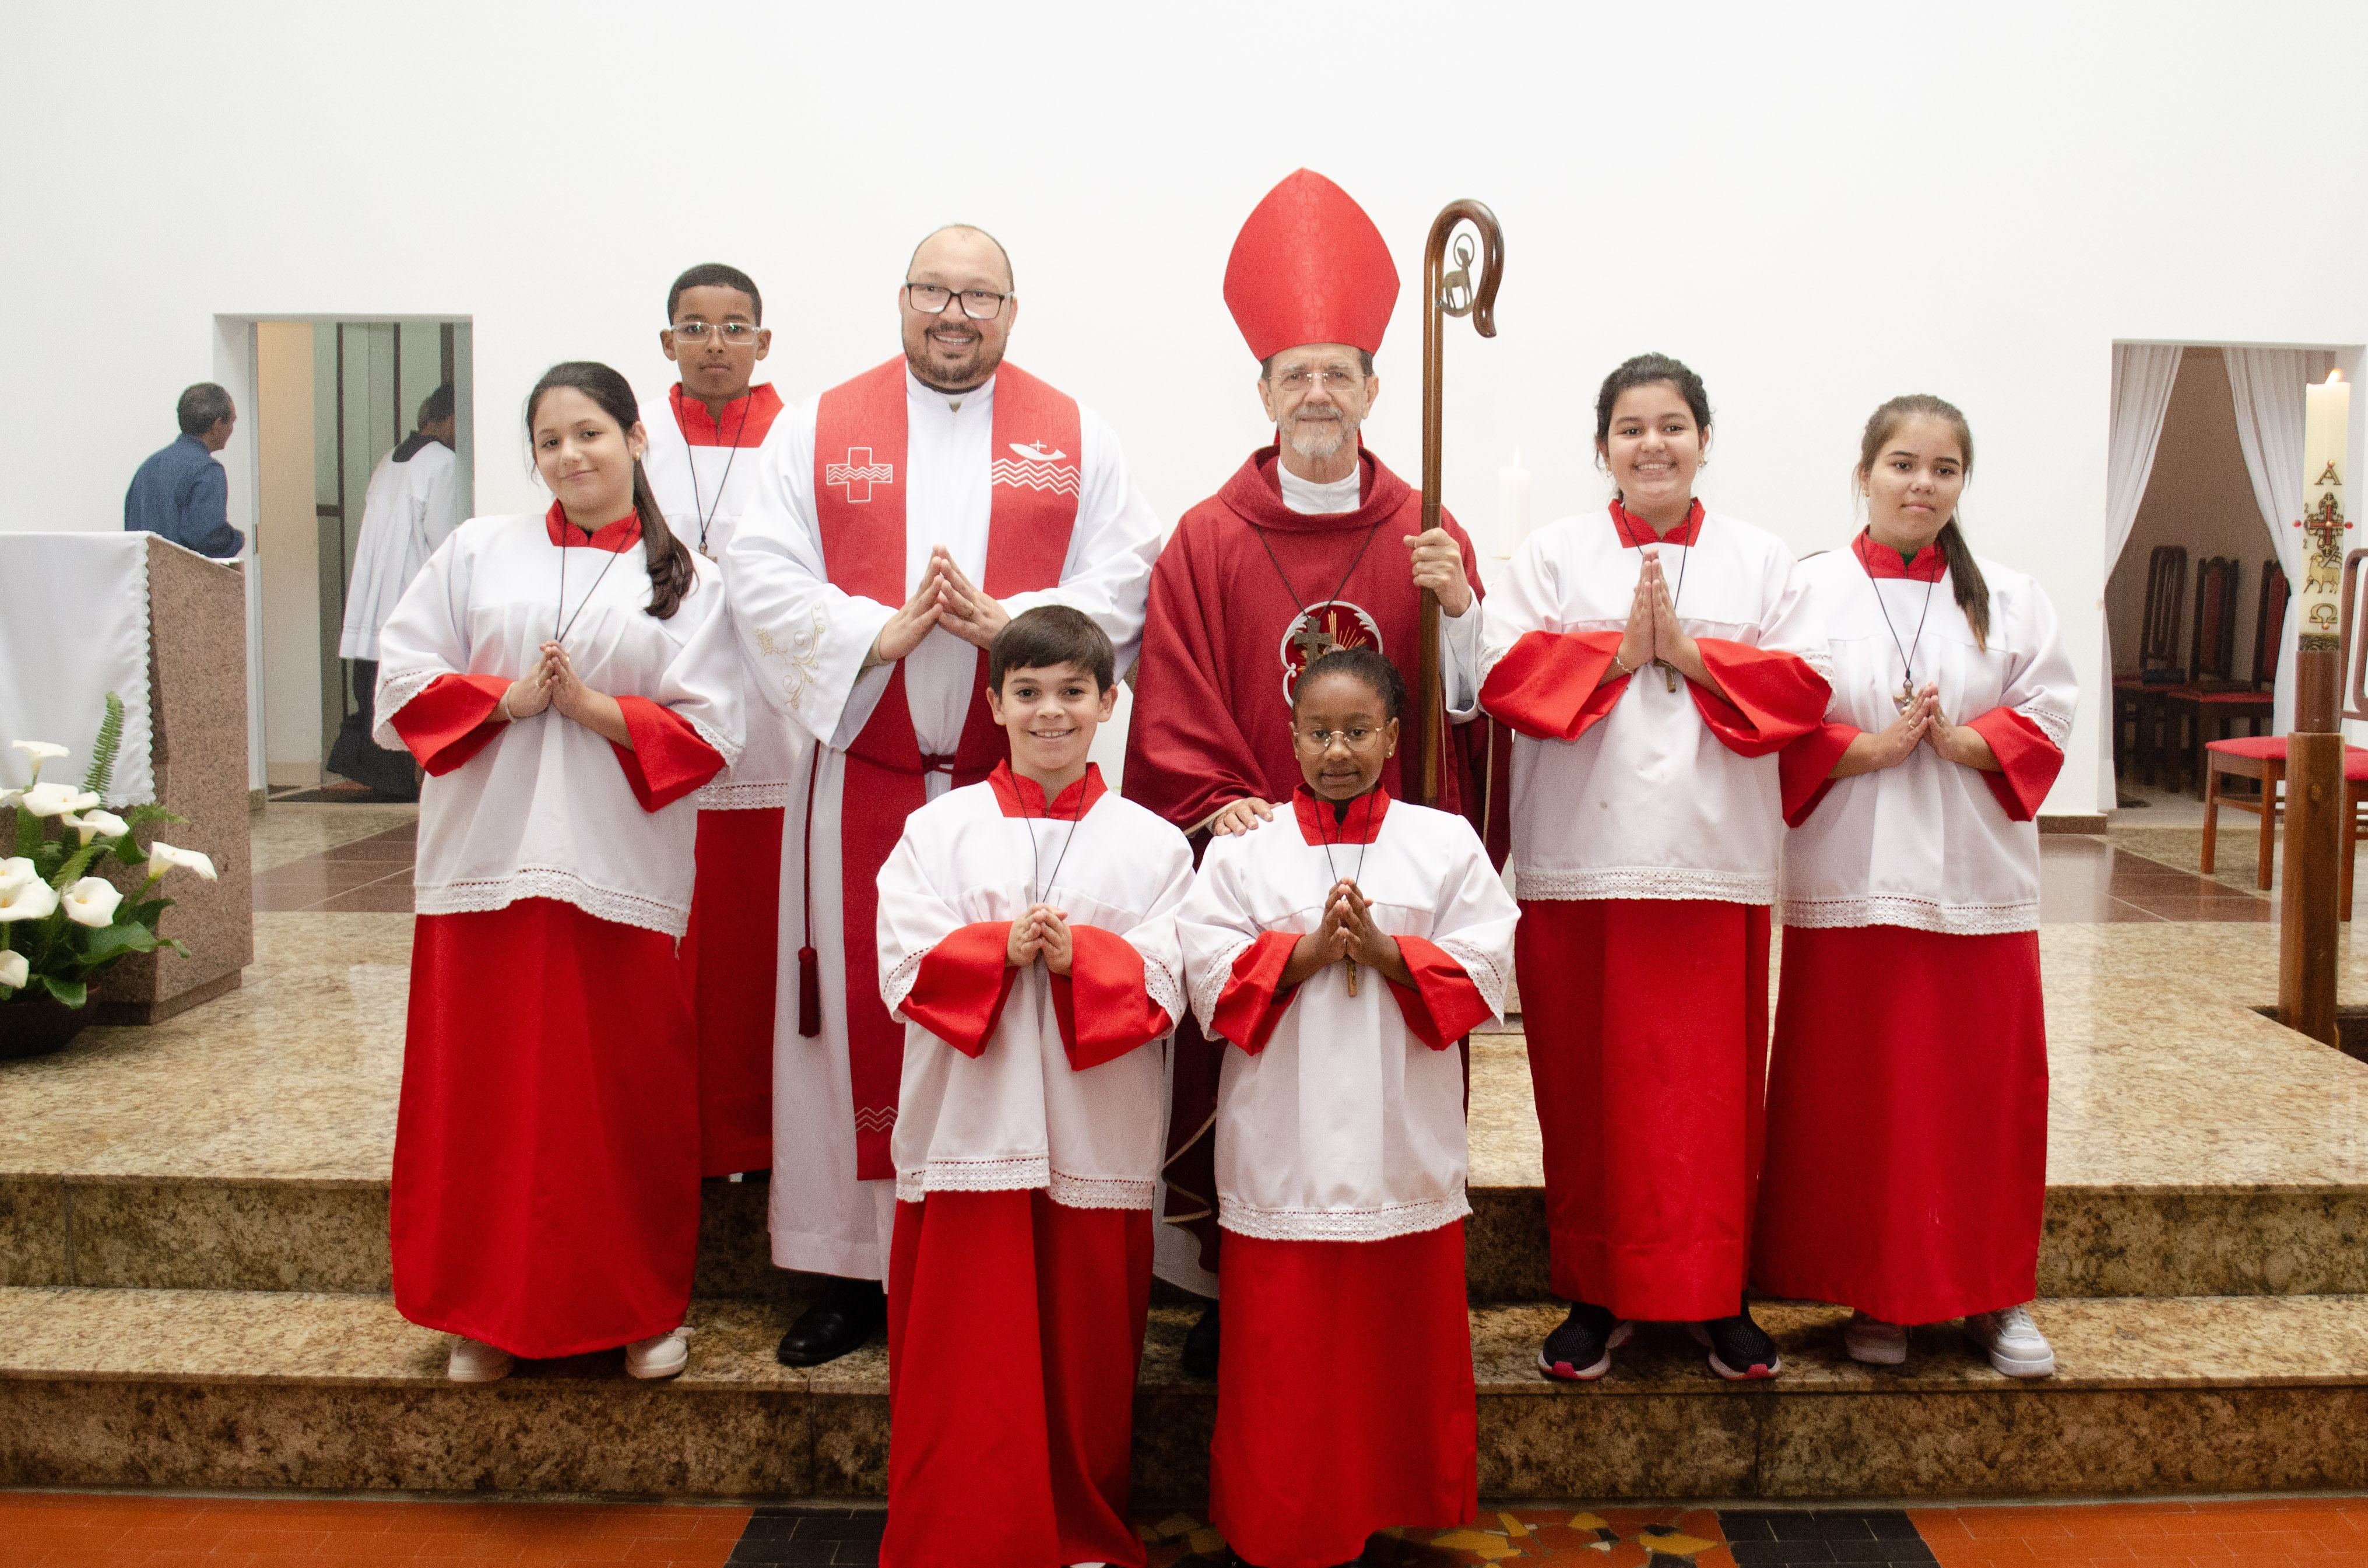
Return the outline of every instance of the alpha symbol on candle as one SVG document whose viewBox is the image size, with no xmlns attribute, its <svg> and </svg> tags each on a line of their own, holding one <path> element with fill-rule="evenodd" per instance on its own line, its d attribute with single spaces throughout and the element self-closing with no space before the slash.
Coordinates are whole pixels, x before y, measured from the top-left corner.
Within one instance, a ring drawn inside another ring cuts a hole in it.
<svg viewBox="0 0 2368 1568">
<path fill-rule="evenodd" d="M 2316 486 L 2331 487 L 2340 487 L 2341 483 L 2334 461 L 2331 460 L 2327 462 L 2325 469 L 2314 483 Z"/>
</svg>

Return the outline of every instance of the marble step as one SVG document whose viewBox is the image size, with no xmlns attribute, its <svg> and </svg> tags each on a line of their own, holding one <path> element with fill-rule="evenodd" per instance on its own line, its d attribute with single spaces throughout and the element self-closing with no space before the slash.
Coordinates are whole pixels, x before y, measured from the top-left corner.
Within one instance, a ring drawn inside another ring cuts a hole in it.
<svg viewBox="0 0 2368 1568">
<path fill-rule="evenodd" d="M 0 1484 L 875 1497 L 886 1485 L 886 1357 L 879 1342 L 821 1369 L 781 1369 L 769 1354 L 789 1304 L 731 1300 L 696 1301 L 689 1370 L 669 1384 L 627 1381 L 616 1352 L 529 1366 L 498 1385 L 456 1386 L 442 1380 L 447 1337 L 403 1322 L 385 1297 L 349 1293 L 0 1289 Z M 1769 1383 L 1725 1384 L 1675 1325 L 1645 1325 L 1600 1384 L 1549 1383 L 1533 1370 L 1536 1344 L 1559 1316 L 1552 1305 L 1488 1306 L 1473 1312 L 1485 1497 L 1959 1497 L 2361 1489 L 2368 1477 L 2368 1296 L 2043 1300 L 2034 1314 L 2058 1347 L 2060 1373 L 2047 1381 L 2008 1381 L 1965 1352 L 1952 1326 L 1918 1331 L 1903 1369 L 1870 1369 L 1841 1357 L 1837 1310 L 1777 1303 L 1759 1312 L 1785 1352 L 1786 1374 Z M 1190 1505 L 1204 1497 L 1214 1387 L 1182 1376 L 1177 1359 L 1190 1311 L 1156 1308 L 1137 1397 L 1134 1483 L 1139 1500 Z"/>
<path fill-rule="evenodd" d="M 386 1292 L 391 1289 L 385 1181 L 303 1177 L 218 1179 L 133 1175 L 103 1177 L 0 1175 L 0 1286 Z M 2368 1187 L 2343 1183 L 2134 1185 L 2066 1184 L 2050 1187 L 2039 1267 L 2039 1293 L 2051 1297 L 2368 1294 Z M 1543 1190 L 1477 1157 L 1467 1248 L 1471 1298 L 1477 1303 L 1531 1301 L 1549 1297 Z M 765 1184 L 705 1183 L 697 1291 L 702 1297 L 768 1299 L 796 1285 L 770 1265 L 765 1229 Z"/>
</svg>

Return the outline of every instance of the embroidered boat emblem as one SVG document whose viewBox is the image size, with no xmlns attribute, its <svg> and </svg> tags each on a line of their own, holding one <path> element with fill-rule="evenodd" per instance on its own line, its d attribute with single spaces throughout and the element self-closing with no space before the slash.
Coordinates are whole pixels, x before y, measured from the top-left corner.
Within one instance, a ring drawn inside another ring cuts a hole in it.
<svg viewBox="0 0 2368 1568">
<path fill-rule="evenodd" d="M 872 462 L 873 451 L 870 447 L 850 447 L 845 462 L 826 464 L 825 473 L 825 486 L 845 486 L 849 504 L 867 504 L 872 499 L 871 487 L 874 483 L 889 484 L 894 483 L 894 468 L 893 464 Z"/>
<path fill-rule="evenodd" d="M 1057 448 L 1047 450 L 1044 442 L 1007 444 L 1015 458 L 996 460 L 990 463 L 990 484 L 1035 489 L 1042 493 L 1080 496 L 1080 472 L 1076 463 L 1064 461 L 1068 455 Z"/>
</svg>

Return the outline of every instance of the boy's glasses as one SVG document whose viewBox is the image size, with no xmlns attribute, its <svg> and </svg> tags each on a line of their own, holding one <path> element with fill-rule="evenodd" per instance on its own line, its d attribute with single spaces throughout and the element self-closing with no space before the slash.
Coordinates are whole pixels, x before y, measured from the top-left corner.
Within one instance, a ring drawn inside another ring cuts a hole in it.
<svg viewBox="0 0 2368 1568">
<path fill-rule="evenodd" d="M 1379 744 L 1382 736 L 1381 730 L 1359 726 L 1341 730 L 1294 730 L 1294 738 L 1301 749 L 1318 754 L 1329 751 L 1335 744 L 1342 744 L 1354 754 L 1368 751 Z"/>
<path fill-rule="evenodd" d="M 699 321 L 690 321 L 673 324 L 670 329 L 677 339 L 695 345 L 704 343 L 712 333 L 720 333 L 723 342 L 728 346 L 738 347 L 753 344 L 759 329 L 753 324 L 737 322 L 713 324 Z"/>
</svg>

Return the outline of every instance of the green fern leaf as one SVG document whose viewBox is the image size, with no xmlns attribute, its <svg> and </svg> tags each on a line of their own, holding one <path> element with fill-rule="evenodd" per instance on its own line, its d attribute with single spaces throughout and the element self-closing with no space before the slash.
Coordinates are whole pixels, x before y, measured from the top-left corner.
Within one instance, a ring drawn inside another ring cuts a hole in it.
<svg viewBox="0 0 2368 1568">
<path fill-rule="evenodd" d="M 125 709 L 118 694 L 110 690 L 105 694 L 105 714 L 94 744 L 92 757 L 82 785 L 83 790 L 105 796 L 110 788 L 112 770 L 121 744 Z"/>
</svg>

